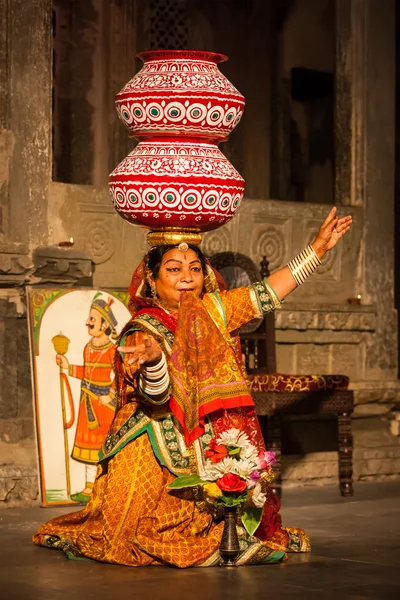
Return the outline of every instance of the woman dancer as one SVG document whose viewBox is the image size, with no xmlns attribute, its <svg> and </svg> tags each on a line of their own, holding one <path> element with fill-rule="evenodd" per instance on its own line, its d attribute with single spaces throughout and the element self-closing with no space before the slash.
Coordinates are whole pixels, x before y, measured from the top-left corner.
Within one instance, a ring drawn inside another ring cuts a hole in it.
<svg viewBox="0 0 400 600">
<path fill-rule="evenodd" d="M 210 502 L 205 502 L 197 488 L 174 492 L 166 487 L 179 475 L 203 472 L 206 451 L 210 451 L 210 441 L 233 428 L 245 433 L 257 450 L 265 449 L 234 332 L 243 324 L 279 307 L 285 297 L 306 279 L 320 263 L 321 259 L 351 227 L 351 216 L 338 219 L 335 207 L 321 226 L 315 241 L 286 266 L 262 281 L 250 286 L 227 291 L 198 248 L 187 244 L 153 247 L 135 272 L 130 288 L 132 318 L 121 334 L 119 350 L 116 354 L 115 371 L 118 400 L 116 415 L 102 450 L 95 484 L 90 501 L 82 511 L 56 518 L 42 526 L 33 538 L 36 544 L 64 550 L 69 558 L 85 558 L 131 566 L 168 565 L 180 567 L 219 565 L 221 561 L 219 550 L 224 522 L 215 518 Z M 236 565 L 278 562 L 284 560 L 288 551 L 310 551 L 309 541 L 303 530 L 282 527 L 277 497 L 266 488 L 263 516 L 254 537 L 240 531 L 240 550 Z"/>
</svg>

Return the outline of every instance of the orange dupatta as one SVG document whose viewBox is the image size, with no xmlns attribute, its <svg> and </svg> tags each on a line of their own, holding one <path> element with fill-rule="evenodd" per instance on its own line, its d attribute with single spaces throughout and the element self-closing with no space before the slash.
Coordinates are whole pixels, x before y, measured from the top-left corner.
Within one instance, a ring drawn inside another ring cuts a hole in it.
<svg viewBox="0 0 400 600">
<path fill-rule="evenodd" d="M 186 443 L 190 446 L 204 431 L 204 416 L 221 409 L 227 409 L 245 406 L 254 406 L 254 402 L 250 394 L 233 348 L 225 339 L 205 308 L 202 301 L 189 293 L 180 306 L 177 326 L 169 364 L 169 370 L 172 387 L 172 394 L 170 400 L 170 408 L 182 426 Z"/>
</svg>

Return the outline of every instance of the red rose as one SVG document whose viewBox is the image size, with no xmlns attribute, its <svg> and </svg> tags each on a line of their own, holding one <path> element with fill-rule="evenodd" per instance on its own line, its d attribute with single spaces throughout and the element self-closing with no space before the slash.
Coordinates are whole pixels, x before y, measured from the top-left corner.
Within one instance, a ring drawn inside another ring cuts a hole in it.
<svg viewBox="0 0 400 600">
<path fill-rule="evenodd" d="M 247 488 L 247 483 L 236 474 L 227 473 L 222 477 L 215 482 L 222 491 L 233 492 L 242 492 Z"/>
<path fill-rule="evenodd" d="M 205 453 L 207 458 L 209 458 L 213 463 L 217 463 L 223 460 L 228 454 L 227 448 L 223 445 L 217 445 L 216 441 L 214 438 L 210 441 L 209 448 Z"/>
</svg>

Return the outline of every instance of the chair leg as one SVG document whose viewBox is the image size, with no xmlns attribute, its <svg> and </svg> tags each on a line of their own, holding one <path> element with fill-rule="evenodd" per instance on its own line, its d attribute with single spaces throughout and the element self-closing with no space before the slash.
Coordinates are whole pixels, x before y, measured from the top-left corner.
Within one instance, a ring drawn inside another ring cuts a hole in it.
<svg viewBox="0 0 400 600">
<path fill-rule="evenodd" d="M 276 462 L 273 466 L 275 477 L 273 485 L 273 491 L 280 499 L 282 490 L 281 475 L 281 422 L 279 417 L 275 416 L 268 417 L 268 427 L 267 431 L 268 441 L 268 445 L 267 449 L 274 452 L 276 456 Z"/>
<path fill-rule="evenodd" d="M 353 451 L 353 441 L 351 425 L 351 415 L 347 413 L 338 414 L 338 438 L 339 472 L 340 492 L 342 496 L 353 496 L 353 481 L 352 477 L 353 473 L 352 457 Z"/>
</svg>

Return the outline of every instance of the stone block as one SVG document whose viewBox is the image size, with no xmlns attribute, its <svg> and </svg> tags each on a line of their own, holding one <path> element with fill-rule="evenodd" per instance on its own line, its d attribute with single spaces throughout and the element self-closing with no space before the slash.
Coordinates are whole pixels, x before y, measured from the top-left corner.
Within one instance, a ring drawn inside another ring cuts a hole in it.
<svg viewBox="0 0 400 600">
<path fill-rule="evenodd" d="M 393 449 L 396 450 L 400 447 L 400 440 L 392 436 L 389 429 L 388 422 L 380 417 L 368 417 L 370 418 L 356 419 L 352 420 L 352 426 L 354 441 L 354 454 L 380 450 L 384 450 L 386 452 Z"/>
<path fill-rule="evenodd" d="M 277 371 L 281 373 L 294 373 L 295 369 L 295 358 L 296 346 L 293 344 L 277 344 L 276 349 Z"/>
<path fill-rule="evenodd" d="M 34 438 L 34 424 L 32 416 L 31 418 L 0 419 L 0 441 L 13 444 L 18 443 L 25 440 Z"/>
<path fill-rule="evenodd" d="M 91 285 L 92 270 L 92 259 L 86 251 L 78 247 L 63 247 L 53 246 L 37 248 L 33 253 L 33 257 L 35 269 L 32 275 L 30 283 L 40 284 L 55 283 L 61 285 L 83 283 Z"/>
<path fill-rule="evenodd" d="M 0 299 L 0 419 L 10 419 L 27 418 L 33 423 L 32 387 L 31 383 L 29 345 L 27 323 L 24 306 L 22 302 L 21 294 L 9 291 L 8 295 L 3 293 Z"/>
<path fill-rule="evenodd" d="M 360 346 L 352 344 L 332 344 L 332 368 L 336 373 L 347 375 L 351 380 L 358 380 L 362 378 L 361 368 L 362 364 L 360 353 Z"/>
<path fill-rule="evenodd" d="M 4 466 L 0 465 L 0 507 L 17 506 L 28 506 L 37 504 L 39 501 L 39 495 L 38 478 L 30 466 L 12 466 L 8 465 Z"/>
<path fill-rule="evenodd" d="M 355 406 L 354 414 L 354 418 L 361 417 L 382 416 L 387 414 L 393 408 L 394 404 L 372 403 L 366 404 L 360 404 Z"/>
<path fill-rule="evenodd" d="M 400 456 L 398 457 L 390 457 L 375 459 L 367 459 L 365 458 L 354 461 L 354 475 L 355 479 L 360 479 L 366 476 L 369 477 L 373 476 L 400 475 Z"/>
<path fill-rule="evenodd" d="M 4 288 L 16 286 L 23 284 L 29 276 L 32 270 L 33 266 L 31 259 L 28 252 L 28 248 L 22 244 L 11 244 L 0 243 L 0 286 Z"/>
<path fill-rule="evenodd" d="M 38 454 L 37 451 L 36 440 L 32 438 L 29 438 L 20 440 L 16 443 L 12 443 L 0 440 L 0 450 L 1 464 L 2 466 L 9 465 L 14 465 L 25 466 L 30 465 L 32 472 L 31 474 L 35 474 L 38 472 L 37 463 L 37 458 Z"/>
<path fill-rule="evenodd" d="M 323 374 L 330 373 L 331 355 L 331 350 L 330 346 L 313 344 L 302 344 L 297 348 L 296 371 L 299 374 Z"/>
<path fill-rule="evenodd" d="M 371 403 L 385 403 L 390 404 L 399 402 L 400 396 L 400 389 L 392 388 L 387 389 L 358 389 L 354 390 L 355 404 L 357 405 Z"/>
<path fill-rule="evenodd" d="M 304 455 L 292 455 L 284 456 L 282 462 L 282 481 L 286 481 L 290 480 L 292 482 L 297 481 L 303 483 L 309 483 L 314 480 L 338 478 L 338 468 L 337 453 L 333 452 L 317 452 Z"/>
</svg>

